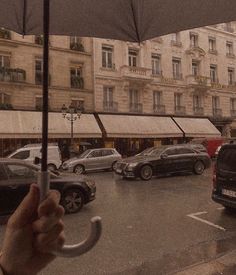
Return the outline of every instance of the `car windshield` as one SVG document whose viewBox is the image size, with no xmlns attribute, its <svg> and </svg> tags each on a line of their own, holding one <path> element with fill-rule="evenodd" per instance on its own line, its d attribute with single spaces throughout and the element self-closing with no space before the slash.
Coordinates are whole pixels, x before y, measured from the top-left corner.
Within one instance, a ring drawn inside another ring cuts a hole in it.
<svg viewBox="0 0 236 275">
<path fill-rule="evenodd" d="M 227 171 L 236 172 L 236 165 L 235 167 L 236 159 L 236 150 L 231 148 L 227 150 L 223 150 L 223 151 L 219 159 L 218 160 L 217 165 L 219 169 Z"/>
<path fill-rule="evenodd" d="M 88 153 L 92 151 L 91 149 L 84 151 L 83 153 L 78 156 L 78 158 L 84 158 Z"/>
<path fill-rule="evenodd" d="M 152 156 L 159 156 L 162 152 L 163 154 L 163 151 L 167 148 L 163 148 L 159 147 L 161 148 L 157 148 L 151 151 L 149 155 Z"/>
</svg>

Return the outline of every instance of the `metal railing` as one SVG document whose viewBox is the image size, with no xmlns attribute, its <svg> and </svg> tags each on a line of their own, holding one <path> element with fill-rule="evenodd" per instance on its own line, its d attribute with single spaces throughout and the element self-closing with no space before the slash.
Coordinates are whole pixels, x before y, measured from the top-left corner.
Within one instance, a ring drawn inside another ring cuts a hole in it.
<svg viewBox="0 0 236 275">
<path fill-rule="evenodd" d="M 84 81 L 83 77 L 75 76 L 71 76 L 71 88 L 75 88 L 82 89 L 84 88 Z"/>
<path fill-rule="evenodd" d="M 204 108 L 202 107 L 193 107 L 193 111 L 195 115 L 204 115 Z"/>
<path fill-rule="evenodd" d="M 184 106 L 175 106 L 175 113 L 178 114 L 185 114 L 186 112 L 186 107 Z"/>
<path fill-rule="evenodd" d="M 221 117 L 222 115 L 222 109 L 218 108 L 213 108 L 212 110 L 214 118 L 215 117 Z"/>
<path fill-rule="evenodd" d="M 165 105 L 154 104 L 153 107 L 153 109 L 154 113 L 161 114 L 165 114 Z"/>
<path fill-rule="evenodd" d="M 15 69 L 13 68 L 0 67 L 0 81 L 7 82 L 25 82 L 26 78 L 26 71 L 22 69 L 18 68 Z"/>
<path fill-rule="evenodd" d="M 130 112 L 141 113 L 142 113 L 143 107 L 144 106 L 140 103 L 130 103 Z"/>
<path fill-rule="evenodd" d="M 0 38 L 5 39 L 9 39 L 10 41 L 11 37 L 11 32 L 2 28 L 0 28 Z"/>
<path fill-rule="evenodd" d="M 118 110 L 118 103 L 113 101 L 104 101 L 103 103 L 103 107 L 105 111 L 113 111 L 117 112 Z"/>
</svg>

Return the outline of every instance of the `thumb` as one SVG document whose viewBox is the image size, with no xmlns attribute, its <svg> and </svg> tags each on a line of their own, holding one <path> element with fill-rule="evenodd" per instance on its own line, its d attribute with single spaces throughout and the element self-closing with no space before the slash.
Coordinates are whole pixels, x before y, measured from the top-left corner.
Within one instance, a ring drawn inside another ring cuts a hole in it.
<svg viewBox="0 0 236 275">
<path fill-rule="evenodd" d="M 10 218 L 8 224 L 10 226 L 15 228 L 16 229 L 21 228 L 28 224 L 32 222 L 33 217 L 37 214 L 37 210 L 39 203 L 39 189 L 37 185 L 35 184 L 31 184 L 29 192 L 25 197 L 21 203 Z"/>
</svg>

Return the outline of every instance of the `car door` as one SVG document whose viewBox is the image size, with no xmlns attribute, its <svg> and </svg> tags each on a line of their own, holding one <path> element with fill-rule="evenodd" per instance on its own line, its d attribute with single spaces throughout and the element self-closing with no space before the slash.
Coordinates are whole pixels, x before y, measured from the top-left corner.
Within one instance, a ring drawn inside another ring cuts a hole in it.
<svg viewBox="0 0 236 275">
<path fill-rule="evenodd" d="M 177 171 L 192 171 L 194 156 L 195 153 L 194 152 L 191 148 L 182 147 L 180 148 L 176 148 L 177 155 L 177 159 L 176 164 Z"/>
<path fill-rule="evenodd" d="M 161 154 L 160 169 L 161 173 L 169 173 L 175 171 L 176 167 L 176 163 L 177 155 L 176 148 L 168 148 Z"/>
<path fill-rule="evenodd" d="M 11 204 L 11 210 L 14 210 L 19 204 L 28 192 L 30 185 L 30 184 L 38 182 L 37 181 L 37 171 L 33 169 L 33 167 L 28 166 L 24 164 L 12 163 L 9 163 L 5 164 L 5 169 L 7 173 L 8 177 L 8 185 L 9 197 L 11 201 L 10 206 Z"/>
<path fill-rule="evenodd" d="M 86 158 L 86 170 L 93 170 L 104 169 L 104 164 L 102 162 L 102 150 L 100 149 L 96 149 L 98 150 L 94 150 L 89 153 Z"/>
<path fill-rule="evenodd" d="M 9 187 L 8 176 L 4 167 L 4 165 L 2 162 L 0 165 L 0 215 L 5 215 L 11 212 L 12 206 L 11 208 L 12 196 L 11 198 L 12 193 L 10 188 Z"/>
<path fill-rule="evenodd" d="M 102 164 L 105 170 L 106 169 L 111 168 L 113 163 L 115 160 L 114 154 L 112 150 L 110 149 L 103 149 L 102 152 Z"/>
</svg>

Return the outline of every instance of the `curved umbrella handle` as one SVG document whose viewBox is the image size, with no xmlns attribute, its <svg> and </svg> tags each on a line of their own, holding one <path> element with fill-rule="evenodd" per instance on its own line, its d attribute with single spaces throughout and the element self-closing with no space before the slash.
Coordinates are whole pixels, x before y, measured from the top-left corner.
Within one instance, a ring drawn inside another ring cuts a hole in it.
<svg viewBox="0 0 236 275">
<path fill-rule="evenodd" d="M 93 217 L 90 221 L 91 223 L 91 227 L 89 236 L 83 241 L 77 244 L 73 245 L 65 245 L 59 250 L 53 251 L 52 253 L 57 256 L 66 257 L 75 257 L 87 252 L 88 251 L 96 244 L 99 239 L 101 235 L 102 229 L 101 219 L 99 216 L 95 216 L 97 217 Z M 38 172 L 38 182 L 40 189 L 40 201 L 44 200 L 49 190 L 50 174 L 48 171 L 43 172 L 42 171 Z"/>
</svg>

